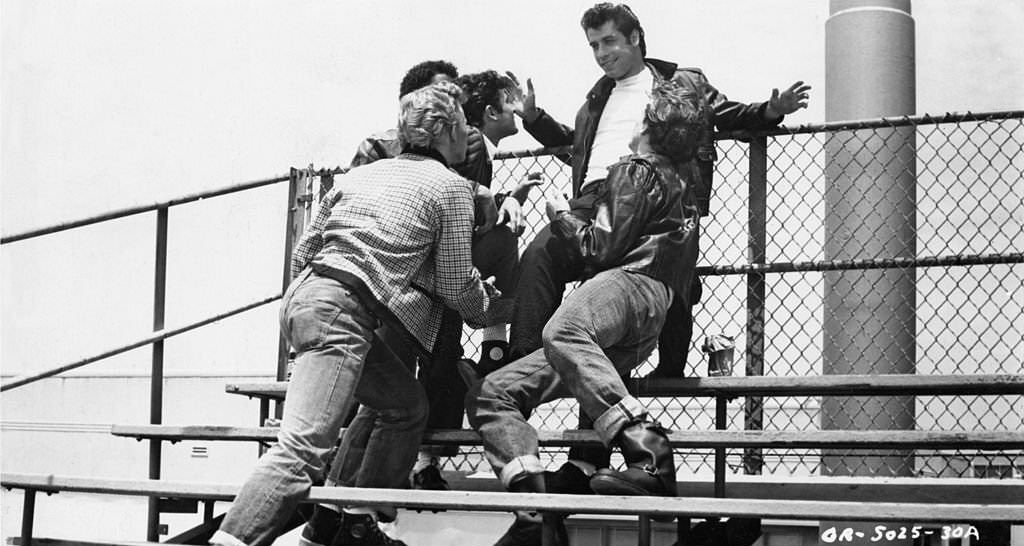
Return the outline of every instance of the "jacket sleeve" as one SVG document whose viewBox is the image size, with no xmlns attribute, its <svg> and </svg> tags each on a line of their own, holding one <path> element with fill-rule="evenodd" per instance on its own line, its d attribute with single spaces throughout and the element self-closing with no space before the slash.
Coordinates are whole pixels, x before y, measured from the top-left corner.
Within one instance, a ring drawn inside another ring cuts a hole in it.
<svg viewBox="0 0 1024 546">
<path fill-rule="evenodd" d="M 606 180 L 605 192 L 596 203 L 592 219 L 588 220 L 565 212 L 551 223 L 552 233 L 564 241 L 572 257 L 581 261 L 588 269 L 596 271 L 605 270 L 620 264 L 624 256 L 635 247 L 643 234 L 653 210 L 652 188 L 656 181 L 655 171 L 647 162 L 631 160 L 612 165 Z"/>
<path fill-rule="evenodd" d="M 544 110 L 540 108 L 540 114 L 531 124 L 524 121 L 523 125 L 527 132 L 545 147 L 554 147 L 572 145 L 574 137 L 574 129 L 571 128 L 555 120 Z"/>
<path fill-rule="evenodd" d="M 475 183 L 489 188 L 491 185 L 492 173 L 491 160 L 489 159 L 485 150 L 481 150 L 472 157 L 467 156 L 463 162 L 454 166 L 454 170 L 463 177 Z M 470 127 L 470 132 L 475 132 L 478 138 L 485 138 L 477 128 Z"/>
<path fill-rule="evenodd" d="M 435 213 L 438 220 L 439 233 L 436 245 L 435 263 L 436 295 L 442 299 L 446 305 L 457 311 L 471 328 L 485 327 L 490 300 L 497 297 L 481 279 L 479 272 L 473 265 L 471 247 L 473 228 L 473 201 L 469 185 L 465 180 L 459 183 L 445 183 L 445 189 L 440 202 L 436 203 Z"/>
<path fill-rule="evenodd" d="M 783 117 L 766 119 L 765 112 L 768 102 L 743 103 L 732 101 L 710 84 L 704 75 L 700 73 L 699 77 L 704 88 L 706 99 L 714 114 L 714 123 L 716 128 L 720 130 L 763 129 L 775 127 L 782 121 Z"/>
</svg>

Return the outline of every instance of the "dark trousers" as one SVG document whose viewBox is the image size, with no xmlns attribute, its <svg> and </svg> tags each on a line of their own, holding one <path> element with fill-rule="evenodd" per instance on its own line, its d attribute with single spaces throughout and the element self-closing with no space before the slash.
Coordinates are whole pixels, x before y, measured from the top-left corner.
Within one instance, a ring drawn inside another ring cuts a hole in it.
<svg viewBox="0 0 1024 546">
<path fill-rule="evenodd" d="M 446 309 L 442 321 L 442 326 L 428 365 L 420 367 L 419 379 L 426 391 L 430 410 L 427 423 L 428 429 L 447 428 L 462 428 L 464 403 L 467 387 L 458 372 L 455 364 L 464 354 L 462 344 L 463 322 L 457 311 Z M 520 267 L 517 237 L 508 227 L 501 225 L 474 239 L 473 250 L 473 262 L 484 278 L 495 276 L 495 287 L 502 292 L 502 299 L 511 301 L 515 298 L 517 275 Z M 457 446 L 450 446 L 438 454 L 451 455 L 457 453 Z"/>
<path fill-rule="evenodd" d="M 520 270 L 516 301 L 510 331 L 510 362 L 519 359 L 542 347 L 542 330 L 561 303 L 567 283 L 578 281 L 583 272 L 579 264 L 572 265 L 567 249 L 560 239 L 552 235 L 549 226 L 545 226 L 529 244 L 520 259 Z M 690 298 L 675 297 L 668 311 L 658 344 L 659 363 L 654 375 L 682 377 L 693 330 L 692 305 L 700 299 L 701 289 L 699 279 L 695 276 Z M 578 216 L 591 216 L 597 199 L 603 191 L 603 180 L 586 185 L 579 197 L 570 201 L 571 213 Z M 602 447 L 572 447 L 569 453 L 570 458 L 590 462 L 599 468 L 608 467 L 610 452 Z M 581 412 L 579 429 L 592 429 L 592 421 Z"/>
</svg>

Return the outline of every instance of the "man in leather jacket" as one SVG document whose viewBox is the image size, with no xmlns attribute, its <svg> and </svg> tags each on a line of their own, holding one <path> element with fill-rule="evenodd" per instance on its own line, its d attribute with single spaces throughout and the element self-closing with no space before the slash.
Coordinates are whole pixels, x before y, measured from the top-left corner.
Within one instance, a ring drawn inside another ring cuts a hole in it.
<svg viewBox="0 0 1024 546">
<path fill-rule="evenodd" d="M 472 388 L 466 400 L 470 422 L 481 435 L 486 455 L 505 487 L 512 491 L 546 492 L 545 473 L 538 456 L 538 437 L 525 418 L 539 405 L 560 397 L 575 396 L 584 412 L 594 419 L 594 428 L 606 447 L 619 446 L 627 466 L 624 471 L 599 470 L 589 482 L 594 491 L 618 494 L 675 496 L 676 484 L 673 454 L 664 429 L 653 422 L 643 404 L 629 393 L 621 376 L 645 361 L 652 352 L 674 295 L 689 288 L 695 271 L 699 215 L 694 189 L 681 174 L 691 169 L 697 141 L 709 128 L 703 118 L 707 106 L 702 97 L 672 80 L 661 80 L 654 86 L 653 95 L 632 145 L 637 153 L 612 164 L 600 192 L 594 194 L 593 213 L 579 214 L 556 202 L 549 207 L 552 234 L 566 251 L 565 258 L 576 266 L 585 282 L 564 301 L 544 328 L 542 348 L 493 372 Z M 535 544 L 542 525 L 535 516 L 521 513 L 498 544 Z M 556 517 L 557 542 L 565 544 L 564 526 Z"/>
<path fill-rule="evenodd" d="M 768 102 L 747 103 L 732 101 L 714 87 L 699 68 L 681 68 L 675 64 L 646 57 L 645 33 L 632 9 L 623 4 L 600 3 L 587 10 L 580 21 L 596 61 L 604 74 L 587 94 L 571 128 L 558 122 L 537 106 L 532 82 L 527 79 L 522 104 L 523 127 L 537 140 L 548 147 L 572 145 L 572 199 L 560 205 L 580 217 L 593 214 L 596 197 L 603 191 L 608 165 L 627 153 L 628 133 L 642 116 L 643 91 L 667 79 L 703 97 L 708 105 L 705 115 L 709 126 L 722 130 L 771 128 L 781 122 L 784 116 L 806 106 L 810 87 L 798 81 L 781 92 L 774 88 Z M 565 284 L 578 280 L 584 272 L 567 256 L 568 252 L 547 226 L 539 232 L 521 256 L 517 298 L 510 333 L 510 359 L 518 358 L 540 347 L 543 328 L 562 300 Z M 689 289 L 676 292 L 659 341 L 659 363 L 653 375 L 682 377 L 692 334 L 692 306 L 701 299 L 701 284 L 695 275 Z M 607 450 L 572 448 L 567 463 L 548 479 L 561 492 L 588 493 L 586 476 L 609 464 Z M 710 130 L 702 135 L 689 170 L 679 174 L 693 187 L 700 216 L 708 215 L 716 151 Z M 586 415 L 581 415 L 581 429 L 588 426 Z"/>
<path fill-rule="evenodd" d="M 560 124 L 537 105 L 532 83 L 528 80 L 521 113 L 524 127 L 536 140 L 549 147 L 572 145 L 572 198 L 568 203 L 573 210 L 592 210 L 593 193 L 598 191 L 608 165 L 627 153 L 629 131 L 640 118 L 642 110 L 617 97 L 624 83 L 636 77 L 651 85 L 662 80 L 672 80 L 687 89 L 704 96 L 709 105 L 706 122 L 720 130 L 773 128 L 788 114 L 805 107 L 810 87 L 798 81 L 782 92 L 775 88 L 769 101 L 746 104 L 730 100 L 713 86 L 699 68 L 682 68 L 673 63 L 646 57 L 644 33 L 635 14 L 624 4 L 601 3 L 585 12 L 581 22 L 597 62 L 605 73 L 587 94 L 586 100 L 577 113 L 573 128 Z M 564 253 L 550 242 L 550 231 L 544 228 L 522 255 L 518 302 L 510 336 L 510 351 L 514 359 L 540 347 L 540 331 L 561 299 L 565 283 L 577 280 L 578 273 L 559 260 Z M 669 327 L 682 320 L 684 329 L 662 337 L 660 354 L 659 374 L 682 376 L 692 330 L 691 306 L 699 299 L 700 287 L 696 280 L 691 301 L 676 310 L 685 312 L 684 316 L 670 318 Z M 689 181 L 694 187 L 701 216 L 708 216 L 716 151 L 710 131 L 699 143 L 695 160 L 700 175 Z"/>
<path fill-rule="evenodd" d="M 732 101 L 718 91 L 698 68 L 682 68 L 672 63 L 646 57 L 644 33 L 635 14 L 624 4 L 601 3 L 586 11 L 581 22 L 595 59 L 605 73 L 589 91 L 572 128 L 558 122 L 537 106 L 532 81 L 526 81 L 522 112 L 524 129 L 547 147 L 572 145 L 572 198 L 564 205 L 578 215 L 593 214 L 595 197 L 603 191 L 608 165 L 628 153 L 629 131 L 640 119 L 646 91 L 659 82 L 670 81 L 704 98 L 708 106 L 705 116 L 707 125 L 721 130 L 773 128 L 784 116 L 806 106 L 809 87 L 798 81 L 780 93 L 776 88 L 767 102 L 747 103 Z M 541 346 L 541 331 L 560 303 L 567 283 L 578 280 L 582 272 L 567 256 L 559 241 L 547 226 L 539 232 L 521 256 L 519 281 L 510 334 L 510 358 L 519 358 Z M 659 342 L 659 363 L 654 375 L 682 377 L 692 334 L 692 307 L 701 297 L 701 285 L 696 275 L 689 289 L 677 292 Z M 679 174 L 693 187 L 700 216 L 708 215 L 716 151 L 710 130 L 701 136 L 690 170 Z M 574 448 L 569 453 L 570 462 L 588 475 L 608 464 L 607 452 Z M 577 469 L 565 465 L 559 483 L 581 485 Z M 571 485 L 568 492 L 586 493 Z M 581 428 L 588 426 L 584 417 Z"/>
</svg>

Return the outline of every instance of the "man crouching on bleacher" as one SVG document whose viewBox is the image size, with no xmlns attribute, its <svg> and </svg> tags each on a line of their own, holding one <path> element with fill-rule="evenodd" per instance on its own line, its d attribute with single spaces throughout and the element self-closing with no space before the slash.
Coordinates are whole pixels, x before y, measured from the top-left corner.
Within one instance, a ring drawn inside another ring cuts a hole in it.
<svg viewBox="0 0 1024 546">
<path fill-rule="evenodd" d="M 402 155 L 353 170 L 337 181 L 301 240 L 292 264 L 303 267 L 283 296 L 281 319 L 283 333 L 297 353 L 277 443 L 260 460 L 210 543 L 230 546 L 270 544 L 277 538 L 314 481 L 321 479 L 343 420 L 355 400 L 379 414 L 376 427 L 364 450 L 354 487 L 406 488 L 426 422 L 428 406 L 424 390 L 411 371 L 373 333 L 384 322 L 395 330 L 413 334 L 420 347 L 433 347 L 445 304 L 459 312 L 470 326 L 483 327 L 490 302 L 500 294 L 472 266 L 471 243 L 474 220 L 473 195 L 470 183 L 447 168 L 465 158 L 467 131 L 457 85 L 441 83 L 410 93 L 401 99 L 398 129 L 403 145 Z M 395 519 L 393 506 L 324 506 L 340 513 L 341 525 L 333 543 L 349 545 L 404 545 L 382 533 L 376 522 Z"/>
<path fill-rule="evenodd" d="M 653 351 L 673 297 L 687 297 L 696 265 L 699 216 L 691 182 L 696 175 L 693 157 L 702 132 L 708 130 L 708 110 L 703 98 L 687 93 L 672 81 L 658 82 L 631 144 L 634 154 L 609 167 L 605 193 L 596 203 L 592 220 L 573 216 L 563 198 L 548 199 L 552 233 L 566 242 L 574 260 L 582 262 L 587 280 L 569 295 L 544 328 L 542 348 L 490 374 L 469 393 L 466 403 L 470 422 L 481 435 L 488 459 L 507 490 L 521 492 L 546 492 L 544 467 L 540 463 L 537 432 L 525 419 L 539 404 L 570 395 L 578 399 L 581 409 L 594 419 L 594 429 L 606 446 L 618 446 L 628 467 L 623 471 L 602 469 L 590 480 L 591 489 L 600 494 L 675 496 L 676 482 L 673 454 L 664 429 L 652 421 L 645 407 L 628 392 L 620 376 L 642 363 Z M 542 525 L 536 514 L 518 513 L 515 521 L 497 545 L 541 544 Z M 568 542 L 561 517 L 549 516 L 559 544 Z"/>
</svg>

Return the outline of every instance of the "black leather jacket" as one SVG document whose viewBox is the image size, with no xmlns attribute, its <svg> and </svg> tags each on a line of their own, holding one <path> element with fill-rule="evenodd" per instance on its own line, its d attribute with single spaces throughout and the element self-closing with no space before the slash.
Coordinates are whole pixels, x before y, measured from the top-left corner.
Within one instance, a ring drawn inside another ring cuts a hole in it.
<svg viewBox="0 0 1024 546">
<path fill-rule="evenodd" d="M 563 242 L 571 259 L 583 264 L 584 280 L 602 271 L 615 267 L 644 274 L 663 281 L 682 297 L 689 295 L 698 253 L 699 216 L 691 186 L 684 181 L 668 158 L 652 154 L 628 156 L 609 168 L 608 175 L 597 196 L 592 214 L 585 217 L 568 212 L 560 214 L 551 224 L 552 234 Z"/>
<path fill-rule="evenodd" d="M 524 128 L 539 142 L 548 147 L 572 145 L 573 154 L 571 160 L 573 196 L 577 196 L 585 176 L 593 142 L 601 115 L 616 81 L 604 75 L 588 93 L 586 100 L 577 113 L 574 128 L 570 128 L 556 121 L 542 110 L 540 116 L 531 123 L 524 123 Z M 679 68 L 676 64 L 655 59 L 644 59 L 652 69 L 656 79 L 673 79 L 682 86 L 705 98 L 709 106 L 709 124 L 720 130 L 757 129 L 775 127 L 783 118 L 765 119 L 766 102 L 747 104 L 731 101 L 710 84 L 699 68 Z M 708 203 L 712 189 L 714 162 L 717 158 L 711 131 L 707 131 L 707 139 L 699 144 L 696 160 L 699 176 L 690 181 L 693 186 L 701 216 L 708 215 Z"/>
</svg>

